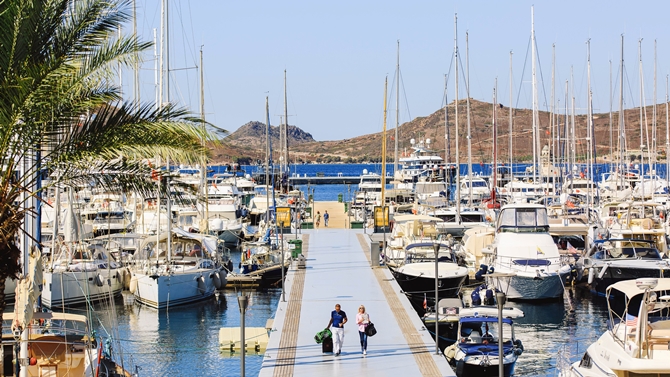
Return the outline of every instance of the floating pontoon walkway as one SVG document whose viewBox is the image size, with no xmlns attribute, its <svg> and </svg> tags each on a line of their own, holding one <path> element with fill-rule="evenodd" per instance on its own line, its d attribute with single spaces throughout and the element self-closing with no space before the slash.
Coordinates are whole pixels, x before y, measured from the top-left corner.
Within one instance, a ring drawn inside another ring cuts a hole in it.
<svg viewBox="0 0 670 377">
<path fill-rule="evenodd" d="M 436 354 L 434 341 L 386 267 L 371 268 L 369 260 L 369 238 L 360 230 L 322 228 L 303 232 L 303 252 L 307 259 L 305 269 L 291 268 L 287 276 L 285 302 L 279 302 L 267 350 L 264 356 L 260 377 L 298 376 L 341 377 L 366 376 L 455 376 L 444 356 Z M 328 324 L 331 312 L 337 302 L 347 314 L 349 322 L 345 326 L 345 337 L 341 355 L 324 354 L 320 344 L 315 344 L 314 335 Z M 367 355 L 362 355 L 359 340 L 358 328 L 355 320 L 358 308 L 363 303 L 379 333 L 369 339 Z"/>
</svg>

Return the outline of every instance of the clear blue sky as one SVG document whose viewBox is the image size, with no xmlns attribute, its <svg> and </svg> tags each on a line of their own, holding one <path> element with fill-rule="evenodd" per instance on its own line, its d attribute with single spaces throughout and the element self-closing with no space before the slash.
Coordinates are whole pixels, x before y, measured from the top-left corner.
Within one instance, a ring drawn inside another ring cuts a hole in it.
<svg viewBox="0 0 670 377">
<path fill-rule="evenodd" d="M 399 123 L 436 112 L 443 104 L 444 75 L 448 74 L 448 100 L 453 102 L 455 91 L 452 61 L 454 46 L 454 14 L 458 13 L 458 40 L 462 63 L 465 67 L 466 30 L 469 34 L 471 98 L 491 102 L 494 79 L 498 78 L 498 102 L 509 106 L 509 52 L 513 51 L 514 105 L 531 108 L 531 63 L 529 46 L 531 31 L 531 1 L 337 1 L 264 1 L 170 0 L 170 32 L 171 100 L 199 112 L 199 75 L 193 67 L 199 64 L 199 48 L 204 45 L 205 103 L 207 121 L 232 132 L 248 121 L 265 121 L 265 96 L 269 96 L 271 125 L 277 125 L 284 112 L 283 71 L 288 70 L 288 122 L 309 132 L 318 140 L 336 140 L 382 131 L 384 78 L 389 79 L 389 129 L 395 125 L 395 77 L 397 44 L 400 40 L 401 99 Z M 573 66 L 577 112 L 585 112 L 587 94 L 586 41 L 590 38 L 594 112 L 609 112 L 609 60 L 613 64 L 614 90 L 614 110 L 618 109 L 619 87 L 620 35 L 625 35 L 624 108 L 640 106 L 638 40 L 642 38 L 645 104 L 653 104 L 654 39 L 658 46 L 658 103 L 665 102 L 665 78 L 670 72 L 670 38 L 667 25 L 670 3 L 663 1 L 569 1 L 535 2 L 535 25 L 538 54 L 538 83 L 541 109 L 548 109 L 551 93 L 552 44 L 556 44 L 556 95 L 562 109 L 565 104 L 565 83 Z M 153 40 L 152 28 L 160 29 L 160 0 L 137 0 L 139 33 L 142 39 Z M 143 100 L 154 100 L 154 64 L 151 50 L 143 58 L 141 76 Z M 133 90 L 131 72 L 124 72 L 123 91 L 129 99 Z M 466 96 L 463 70 L 459 73 L 460 99 Z"/>
</svg>

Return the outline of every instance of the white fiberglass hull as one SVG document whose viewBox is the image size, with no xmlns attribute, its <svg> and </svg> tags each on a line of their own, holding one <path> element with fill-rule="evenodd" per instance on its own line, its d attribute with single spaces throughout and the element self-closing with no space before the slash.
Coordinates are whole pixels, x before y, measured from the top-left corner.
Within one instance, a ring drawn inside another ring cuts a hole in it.
<svg viewBox="0 0 670 377">
<path fill-rule="evenodd" d="M 169 274 L 164 274 L 158 275 L 135 272 L 131 279 L 131 288 L 137 300 L 141 303 L 148 306 L 159 309 L 166 308 L 170 306 L 180 305 L 198 301 L 209 298 L 214 295 L 215 290 L 213 274 L 218 271 L 221 277 L 222 272 L 215 269 L 198 269 L 185 267 L 187 268 L 171 270 Z"/>
<path fill-rule="evenodd" d="M 79 272 L 63 271 L 44 272 L 44 284 L 42 294 L 42 301 L 43 305 L 50 308 L 84 304 L 88 302 L 92 302 L 107 299 L 120 294 L 123 288 L 123 279 L 124 269 L 120 268 L 113 268 L 111 269 L 103 269 L 95 271 L 83 271 Z"/>
<path fill-rule="evenodd" d="M 568 268 L 554 273 L 538 275 L 527 273 L 517 273 L 517 275 L 510 278 L 502 278 L 500 284 L 503 292 L 506 292 L 508 299 L 517 300 L 535 300 L 552 299 L 562 297 L 564 290 L 565 282 L 570 271 Z"/>
</svg>

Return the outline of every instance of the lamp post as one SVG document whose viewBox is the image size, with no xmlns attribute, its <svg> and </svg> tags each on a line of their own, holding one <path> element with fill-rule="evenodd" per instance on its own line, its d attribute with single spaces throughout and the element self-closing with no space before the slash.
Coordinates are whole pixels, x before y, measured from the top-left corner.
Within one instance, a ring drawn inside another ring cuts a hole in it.
<svg viewBox="0 0 670 377">
<path fill-rule="evenodd" d="M 246 350 L 245 331 L 245 315 L 248 304 L 248 297 L 243 294 L 237 297 L 241 316 L 240 336 L 241 360 L 240 368 L 241 370 L 241 377 L 245 377 L 245 354 Z"/>
<path fill-rule="evenodd" d="M 499 377 L 504 377 L 504 365 L 503 342 L 503 308 L 506 301 L 506 295 L 502 292 L 496 292 L 496 299 L 498 311 L 498 324 L 499 332 L 498 336 L 499 368 Z"/>
<path fill-rule="evenodd" d="M 438 329 L 439 323 L 439 296 L 438 283 L 439 279 L 438 270 L 438 262 L 439 260 L 438 255 L 440 247 L 440 242 L 436 238 L 433 244 L 435 255 L 435 304 L 434 308 L 435 316 L 435 335 L 436 355 L 440 355 L 439 342 L 439 333 Z"/>
<path fill-rule="evenodd" d="M 281 298 L 282 302 L 285 302 L 285 258 L 283 237 L 284 233 L 284 228 L 287 223 L 290 228 L 291 220 L 291 207 L 277 207 L 276 210 L 276 220 L 281 230 L 282 237 L 281 238 L 281 273 L 282 291 Z"/>
</svg>

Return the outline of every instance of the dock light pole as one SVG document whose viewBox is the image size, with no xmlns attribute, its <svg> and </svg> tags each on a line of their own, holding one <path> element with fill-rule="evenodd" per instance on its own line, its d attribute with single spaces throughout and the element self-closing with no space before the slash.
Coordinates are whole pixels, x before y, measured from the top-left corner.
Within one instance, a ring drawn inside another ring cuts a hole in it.
<svg viewBox="0 0 670 377">
<path fill-rule="evenodd" d="M 439 333 L 438 329 L 439 323 L 439 297 L 438 282 L 439 278 L 438 271 L 438 264 L 439 260 L 438 255 L 440 247 L 440 241 L 436 238 L 433 244 L 435 255 L 435 304 L 434 308 L 435 316 L 435 337 L 436 355 L 440 355 L 439 342 Z"/>
<path fill-rule="evenodd" d="M 501 292 L 496 292 L 496 299 L 498 311 L 498 324 L 499 332 L 498 336 L 499 366 L 499 377 L 504 377 L 504 365 L 503 342 L 503 308 L 506 302 L 506 297 L 505 293 Z"/>
<path fill-rule="evenodd" d="M 276 207 L 276 221 L 279 226 L 281 230 L 282 237 L 281 238 L 281 276 L 282 288 L 281 301 L 286 303 L 285 296 L 285 265 L 284 240 L 284 229 L 287 223 L 290 230 L 291 218 L 291 207 Z"/>
<path fill-rule="evenodd" d="M 240 323 L 240 336 L 241 358 L 240 369 L 241 373 L 241 377 L 245 377 L 245 354 L 246 350 L 245 331 L 245 317 L 246 311 L 248 304 L 248 296 L 243 294 L 237 297 L 241 316 Z"/>
</svg>

